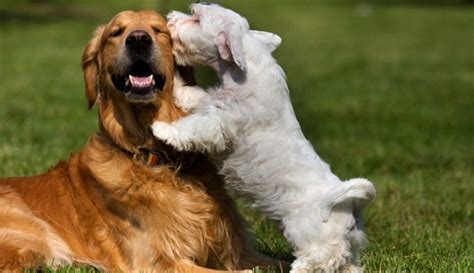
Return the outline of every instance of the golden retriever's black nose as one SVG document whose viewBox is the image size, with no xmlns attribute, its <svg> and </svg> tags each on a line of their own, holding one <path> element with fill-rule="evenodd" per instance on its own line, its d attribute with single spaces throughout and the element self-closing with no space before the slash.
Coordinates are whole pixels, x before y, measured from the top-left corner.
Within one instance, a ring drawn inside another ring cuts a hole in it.
<svg viewBox="0 0 474 273">
<path fill-rule="evenodd" d="M 135 30 L 130 33 L 126 39 L 126 45 L 128 49 L 135 50 L 145 50 L 149 48 L 152 44 L 152 39 L 150 35 L 145 31 L 141 30 Z"/>
</svg>

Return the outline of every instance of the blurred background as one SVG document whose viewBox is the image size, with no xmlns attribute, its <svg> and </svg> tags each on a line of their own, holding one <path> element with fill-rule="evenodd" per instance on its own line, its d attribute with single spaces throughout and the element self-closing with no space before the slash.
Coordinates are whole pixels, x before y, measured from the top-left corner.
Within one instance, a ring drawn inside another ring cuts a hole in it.
<svg viewBox="0 0 474 273">
<path fill-rule="evenodd" d="M 331 165 L 335 173 L 344 179 L 360 176 L 369 178 L 377 187 L 378 197 L 364 212 L 366 228 L 370 243 L 362 259 L 367 271 L 473 272 L 474 262 L 474 200 L 474 0 L 326 0 L 252 0 L 232 1 L 217 1 L 247 17 L 252 28 L 274 32 L 283 37 L 283 44 L 273 53 L 287 74 L 293 104 L 305 134 L 314 145 L 319 155 Z M 173 9 L 185 11 L 191 2 L 168 0 L 157 1 L 93 0 L 0 0 L 0 177 L 38 174 L 80 148 L 97 128 L 96 110 L 87 111 L 80 62 L 82 52 L 97 25 L 108 22 L 115 13 L 125 9 L 154 9 L 164 14 Z M 275 224 L 241 204 L 242 210 L 257 238 L 257 248 L 272 256 L 291 260 L 291 251 Z M 206 70 L 198 73 L 198 81 L 204 84 L 212 83 L 213 76 Z"/>
</svg>

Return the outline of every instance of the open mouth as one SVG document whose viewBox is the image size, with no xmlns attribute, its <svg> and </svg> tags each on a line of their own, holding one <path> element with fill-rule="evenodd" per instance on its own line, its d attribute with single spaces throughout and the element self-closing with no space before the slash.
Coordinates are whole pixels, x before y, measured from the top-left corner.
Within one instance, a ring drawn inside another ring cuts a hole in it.
<svg viewBox="0 0 474 273">
<path fill-rule="evenodd" d="M 149 64 L 142 60 L 136 60 L 131 66 L 129 71 L 126 75 L 112 74 L 112 80 L 116 88 L 124 93 L 127 98 L 133 101 L 142 102 L 148 101 L 154 98 L 155 94 L 159 91 L 163 89 L 166 80 L 164 75 L 153 71 Z"/>
</svg>

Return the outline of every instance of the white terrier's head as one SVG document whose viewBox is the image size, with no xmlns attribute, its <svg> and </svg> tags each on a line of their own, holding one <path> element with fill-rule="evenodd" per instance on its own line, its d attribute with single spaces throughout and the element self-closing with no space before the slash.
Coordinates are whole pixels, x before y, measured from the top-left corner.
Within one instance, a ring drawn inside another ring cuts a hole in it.
<svg viewBox="0 0 474 273">
<path fill-rule="evenodd" d="M 274 34 L 267 32 L 250 30 L 247 20 L 235 12 L 215 4 L 194 4 L 190 6 L 192 14 L 188 15 L 180 12 L 174 11 L 167 15 L 168 21 L 168 26 L 172 34 L 174 44 L 173 49 L 176 61 L 179 65 L 193 65 L 198 64 L 211 65 L 222 60 L 234 64 L 245 72 L 247 67 L 243 42 L 245 36 L 251 37 L 266 48 L 269 52 L 273 51 L 281 42 L 281 38 Z"/>
</svg>

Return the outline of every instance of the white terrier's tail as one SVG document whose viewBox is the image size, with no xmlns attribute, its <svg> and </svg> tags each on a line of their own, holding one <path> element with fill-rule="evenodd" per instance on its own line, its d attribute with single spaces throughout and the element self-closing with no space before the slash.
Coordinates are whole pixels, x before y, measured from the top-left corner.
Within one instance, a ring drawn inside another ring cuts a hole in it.
<svg viewBox="0 0 474 273">
<path fill-rule="evenodd" d="M 326 193 L 322 200 L 320 210 L 321 216 L 324 222 L 328 220 L 331 213 L 332 208 L 336 205 L 345 202 L 352 202 L 354 205 L 354 210 L 360 210 L 372 200 L 375 196 L 376 192 L 374 187 L 372 183 L 366 179 L 360 178 L 355 178 L 344 182 L 330 190 L 330 191 Z"/>
</svg>

